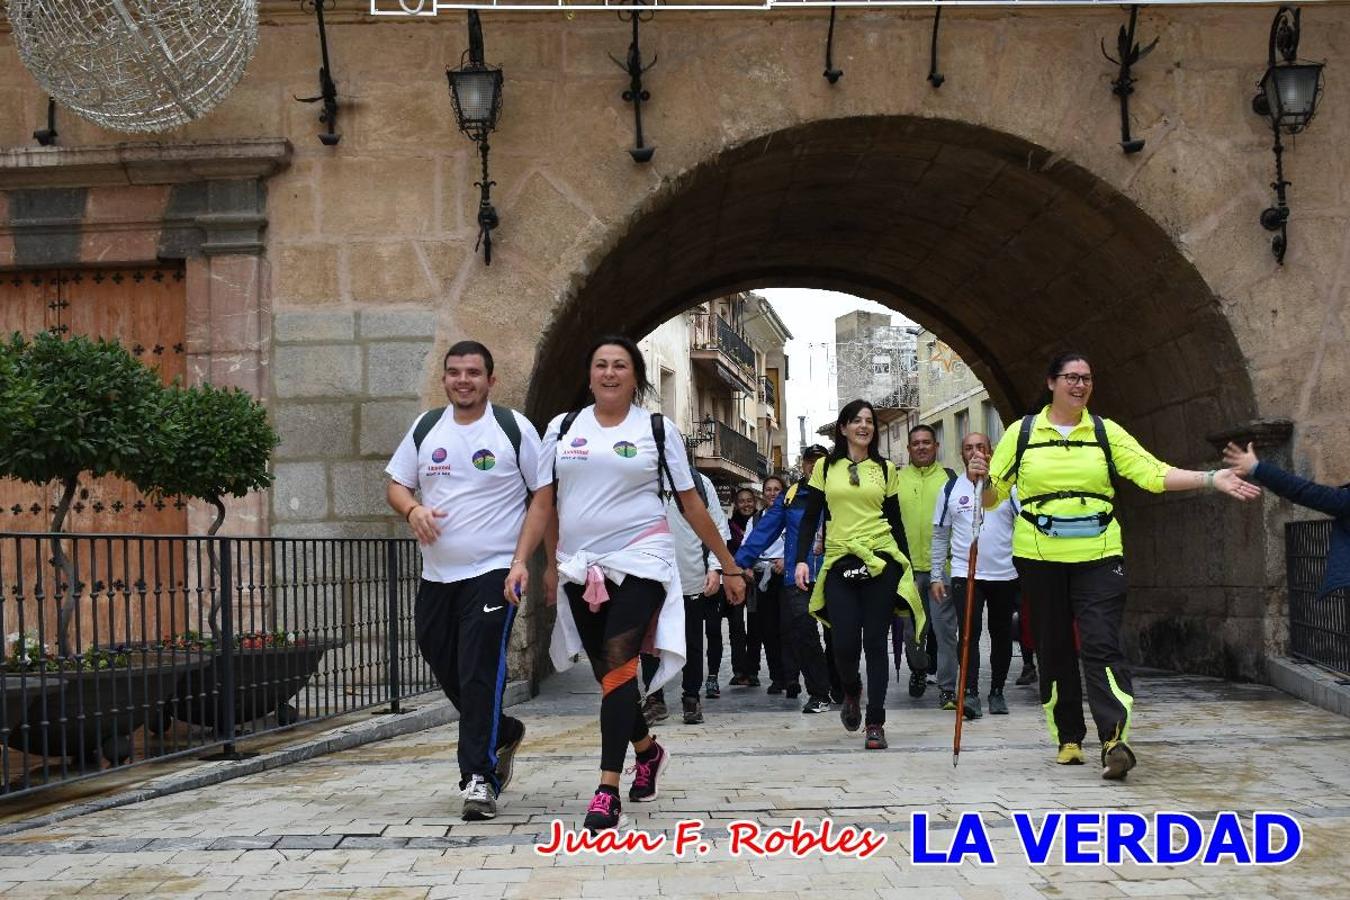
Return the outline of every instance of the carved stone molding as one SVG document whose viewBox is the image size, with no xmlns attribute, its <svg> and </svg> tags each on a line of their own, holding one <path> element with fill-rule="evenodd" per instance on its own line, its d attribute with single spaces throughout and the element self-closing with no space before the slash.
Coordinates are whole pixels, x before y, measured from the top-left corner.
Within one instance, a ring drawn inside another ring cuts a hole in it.
<svg viewBox="0 0 1350 900">
<path fill-rule="evenodd" d="M 1231 441 L 1245 447 L 1247 443 L 1252 443 L 1257 451 L 1286 451 L 1292 434 L 1294 424 L 1290 419 L 1276 418 L 1272 419 L 1255 419 L 1228 429 L 1206 435 L 1206 440 L 1220 453 L 1227 443 Z"/>
<path fill-rule="evenodd" d="M 288 166 L 293 152 L 289 141 L 281 137 L 236 140 L 175 143 L 139 142 L 90 147 L 20 147 L 0 150 L 0 190 L 31 188 L 58 188 L 178 184 L 190 182 L 247 179 L 265 179 Z"/>
</svg>

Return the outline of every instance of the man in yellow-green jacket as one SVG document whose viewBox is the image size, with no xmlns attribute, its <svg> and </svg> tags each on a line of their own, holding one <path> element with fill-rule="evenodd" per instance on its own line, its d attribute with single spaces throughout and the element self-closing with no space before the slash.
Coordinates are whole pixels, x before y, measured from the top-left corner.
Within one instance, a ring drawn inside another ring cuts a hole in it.
<svg viewBox="0 0 1350 900">
<path fill-rule="evenodd" d="M 913 569 L 913 577 L 923 603 L 928 624 L 923 635 L 914 635 L 912 619 L 897 618 L 893 631 L 897 639 L 902 633 L 906 660 L 911 671 L 909 690 L 911 697 L 920 697 L 925 693 L 928 673 L 935 673 L 940 691 L 939 706 L 944 709 L 956 709 L 957 651 L 957 615 L 952 599 L 935 602 L 930 597 L 930 562 L 933 510 L 948 482 L 956 477 L 955 472 L 936 463 L 940 447 L 933 427 L 921 424 L 911 429 L 908 436 L 909 464 L 897 472 L 900 485 L 899 503 Z M 973 718 L 981 713 L 976 693 L 973 704 L 969 697 L 966 702 L 966 714 Z M 916 664 L 916 649 L 926 646 L 927 667 Z M 897 670 L 899 665 L 900 640 L 895 640 Z"/>
</svg>

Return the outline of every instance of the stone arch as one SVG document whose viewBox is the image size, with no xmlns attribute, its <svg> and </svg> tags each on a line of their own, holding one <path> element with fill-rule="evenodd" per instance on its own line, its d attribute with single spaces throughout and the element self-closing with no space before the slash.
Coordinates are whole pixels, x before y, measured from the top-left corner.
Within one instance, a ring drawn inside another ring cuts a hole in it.
<svg viewBox="0 0 1350 900">
<path fill-rule="evenodd" d="M 618 331 L 638 337 L 693 304 L 739 289 L 773 286 L 824 287 L 875 299 L 931 328 L 970 362 L 1006 418 L 1022 412 L 1031 401 L 1049 354 L 1068 345 L 1085 351 L 1101 374 L 1093 407 L 1123 423 L 1158 456 L 1180 466 L 1200 465 L 1215 456 L 1206 436 L 1255 416 L 1257 405 L 1246 364 L 1217 296 L 1163 229 L 1124 194 L 1055 151 L 1002 132 L 957 121 L 907 116 L 862 116 L 809 122 L 753 138 L 722 151 L 668 184 L 630 217 L 558 302 L 536 354 L 527 407 L 539 422 L 574 402 L 584 346 L 600 332 Z M 1264 654 L 1264 533 L 1248 526 L 1244 543 L 1224 544 L 1222 534 L 1234 513 L 1215 499 L 1157 498 L 1127 487 L 1122 506 L 1131 571 L 1134 648 L 1152 664 L 1259 678 Z"/>
</svg>

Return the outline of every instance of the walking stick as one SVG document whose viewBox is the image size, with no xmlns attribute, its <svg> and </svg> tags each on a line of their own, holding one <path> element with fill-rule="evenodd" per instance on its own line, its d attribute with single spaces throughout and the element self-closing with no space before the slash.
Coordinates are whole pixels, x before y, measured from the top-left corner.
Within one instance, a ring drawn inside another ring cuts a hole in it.
<svg viewBox="0 0 1350 900">
<path fill-rule="evenodd" d="M 965 604 L 965 613 L 962 626 L 960 663 L 957 687 L 957 704 L 953 746 L 953 768 L 958 766 L 964 715 L 964 696 L 969 663 L 971 625 L 974 612 L 974 597 L 979 535 L 982 527 L 983 507 L 981 486 L 984 479 L 975 482 L 975 506 L 972 521 L 972 538 L 968 556 Z M 956 598 L 950 597 L 948 602 L 955 602 Z"/>
</svg>

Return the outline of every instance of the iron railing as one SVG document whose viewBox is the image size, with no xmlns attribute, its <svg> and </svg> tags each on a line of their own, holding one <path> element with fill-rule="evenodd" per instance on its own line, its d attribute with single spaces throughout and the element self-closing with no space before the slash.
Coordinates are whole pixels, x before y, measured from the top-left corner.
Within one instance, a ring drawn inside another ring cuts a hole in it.
<svg viewBox="0 0 1350 900">
<path fill-rule="evenodd" d="M 721 458 L 743 467 L 751 472 L 758 471 L 757 461 L 758 453 L 755 441 L 719 420 L 716 425 L 712 452 L 712 456 Z"/>
<path fill-rule="evenodd" d="M 1290 522 L 1286 526 L 1286 558 L 1287 562 L 1290 652 L 1295 657 L 1319 664 L 1343 674 L 1350 673 L 1350 591 L 1339 589 L 1319 598 L 1318 593 L 1324 577 L 1332 526 L 1331 519 Z"/>
<path fill-rule="evenodd" d="M 761 396 L 764 403 L 771 407 L 776 407 L 777 403 L 777 392 L 774 382 L 767 376 L 760 376 L 761 392 Z"/>
<path fill-rule="evenodd" d="M 747 371 L 743 374 L 748 378 L 748 385 L 752 387 L 759 381 L 755 376 L 755 353 L 750 344 L 722 316 L 709 313 L 695 313 L 691 316 L 693 327 L 691 338 L 691 348 L 695 350 L 715 350 L 723 354 Z"/>
<path fill-rule="evenodd" d="M 400 700 L 437 687 L 414 642 L 413 606 L 420 573 L 418 552 L 412 540 L 0 534 L 0 634 L 4 635 L 3 707 L 0 711 L 0 794 L 16 795 L 153 760 L 216 749 L 226 758 L 237 757 L 235 742 L 240 735 L 259 734 L 377 706 L 399 713 Z"/>
</svg>

